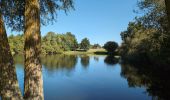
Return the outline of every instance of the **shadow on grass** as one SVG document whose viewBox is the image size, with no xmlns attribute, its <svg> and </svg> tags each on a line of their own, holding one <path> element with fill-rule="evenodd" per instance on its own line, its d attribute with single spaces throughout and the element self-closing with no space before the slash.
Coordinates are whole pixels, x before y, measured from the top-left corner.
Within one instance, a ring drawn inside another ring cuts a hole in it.
<svg viewBox="0 0 170 100">
<path fill-rule="evenodd" d="M 94 53 L 94 54 L 99 55 L 108 55 L 108 53 L 103 51 L 97 51 L 95 52 Z"/>
<path fill-rule="evenodd" d="M 87 52 L 87 50 L 83 50 L 79 49 L 81 50 L 76 50 L 74 51 L 83 52 Z"/>
</svg>

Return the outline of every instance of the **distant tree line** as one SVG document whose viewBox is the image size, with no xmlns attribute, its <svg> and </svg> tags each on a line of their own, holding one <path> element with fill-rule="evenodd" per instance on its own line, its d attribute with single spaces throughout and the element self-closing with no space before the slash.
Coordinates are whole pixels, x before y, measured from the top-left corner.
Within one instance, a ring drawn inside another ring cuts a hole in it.
<svg viewBox="0 0 170 100">
<path fill-rule="evenodd" d="M 79 49 L 87 51 L 88 50 L 91 48 L 95 49 L 100 48 L 102 47 L 98 44 L 91 45 L 89 39 L 87 38 L 82 39 L 81 43 L 78 43 L 77 39 L 76 39 L 75 35 L 70 32 L 66 32 L 65 34 L 57 34 L 53 32 L 48 32 L 46 35 L 41 38 L 41 50 L 42 54 L 54 54 L 61 53 L 65 51 L 74 51 Z M 20 34 L 16 35 L 10 35 L 8 38 L 10 46 L 10 47 L 12 54 L 22 54 L 24 50 L 24 36 L 23 34 Z"/>
<path fill-rule="evenodd" d="M 47 54 L 53 54 L 60 53 L 64 51 L 73 51 L 77 49 L 78 47 L 78 43 L 76 38 L 75 35 L 74 35 L 70 32 L 68 32 L 64 34 L 56 34 L 53 32 L 48 32 L 46 36 L 42 37 L 42 53 Z"/>
</svg>

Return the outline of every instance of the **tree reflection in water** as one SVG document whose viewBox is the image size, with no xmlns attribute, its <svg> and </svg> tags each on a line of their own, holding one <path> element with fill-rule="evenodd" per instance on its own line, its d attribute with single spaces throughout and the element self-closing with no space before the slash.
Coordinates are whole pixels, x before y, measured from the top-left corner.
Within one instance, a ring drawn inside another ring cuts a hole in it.
<svg viewBox="0 0 170 100">
<path fill-rule="evenodd" d="M 127 79 L 129 87 L 135 88 L 142 87 L 146 88 L 146 92 L 148 95 L 153 97 L 153 100 L 170 100 L 170 91 L 169 93 L 170 88 L 169 83 L 170 85 L 170 80 L 169 76 L 170 72 L 170 67 L 167 66 L 165 67 L 150 66 L 149 64 L 126 64 L 122 63 L 121 66 L 121 76 Z M 78 56 L 70 55 L 58 55 L 54 56 L 48 56 L 42 57 L 42 63 L 49 71 L 58 70 L 66 70 L 71 71 L 76 68 L 75 67 L 77 63 L 78 59 Z M 80 57 L 80 61 L 83 67 L 87 68 L 87 65 L 88 67 L 90 61 L 91 61 L 89 56 L 81 55 Z M 117 59 L 112 56 L 107 56 L 104 60 L 105 63 L 109 65 L 113 65 L 117 63 L 118 61 L 118 59 Z M 1 80 L 3 75 L 2 72 L 6 72 L 4 71 L 0 71 L 0 82 L 0 89 L 2 90 L 2 84 L 1 82 L 4 80 Z M 18 57 L 15 62 L 23 64 L 22 63 L 22 58 L 20 58 Z M 1 91 L 1 95 L 2 97 L 2 93 Z"/>
<path fill-rule="evenodd" d="M 52 72 L 53 71 L 55 72 L 57 70 L 66 70 L 70 71 L 74 69 L 77 63 L 78 58 L 77 55 L 69 55 L 60 54 L 56 55 L 51 55 L 41 56 L 41 61 L 42 65 L 44 65 L 47 70 Z M 13 57 L 15 58 L 15 62 L 18 64 L 23 64 L 24 60 L 23 62 L 23 56 L 18 55 L 18 56 Z"/>
<path fill-rule="evenodd" d="M 87 68 L 88 67 L 90 62 L 89 63 L 90 57 L 87 55 L 82 55 L 80 56 L 81 60 L 81 63 L 84 68 Z"/>
<path fill-rule="evenodd" d="M 145 87 L 148 94 L 149 95 L 153 97 L 153 100 L 170 100 L 170 91 L 169 93 L 170 87 L 170 77 L 169 79 L 170 72 L 170 68 L 169 66 L 163 67 L 152 66 L 145 64 L 124 64 L 120 65 L 122 66 L 121 76 L 127 79 L 129 87 Z"/>
<path fill-rule="evenodd" d="M 99 61 L 99 57 L 98 56 L 94 56 L 94 61 L 98 62 Z"/>
<path fill-rule="evenodd" d="M 43 66 L 44 64 L 45 68 L 51 72 L 53 71 L 55 72 L 57 70 L 63 70 L 72 71 L 75 67 L 77 63 L 77 59 L 78 59 L 76 55 L 65 55 L 62 54 L 58 55 L 53 55 L 47 56 L 49 55 L 45 56 L 43 56 L 41 57 L 42 61 L 41 59 Z"/>
<path fill-rule="evenodd" d="M 104 63 L 106 63 L 108 65 L 114 65 L 118 63 L 119 61 L 119 59 L 114 57 L 114 56 L 109 55 L 104 59 Z"/>
</svg>

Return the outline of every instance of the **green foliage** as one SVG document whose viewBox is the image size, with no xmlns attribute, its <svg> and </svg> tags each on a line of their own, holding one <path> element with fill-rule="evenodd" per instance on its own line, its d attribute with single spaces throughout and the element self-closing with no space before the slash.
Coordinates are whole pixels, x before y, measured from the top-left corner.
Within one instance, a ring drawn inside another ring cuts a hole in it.
<svg viewBox="0 0 170 100">
<path fill-rule="evenodd" d="M 15 36 L 11 35 L 9 37 L 9 39 L 8 37 L 10 47 L 12 54 L 18 54 L 23 53 L 24 47 L 24 39 L 23 35 L 19 35 L 21 34 Z"/>
<path fill-rule="evenodd" d="M 98 44 L 94 44 L 93 46 L 92 44 L 92 49 L 97 49 L 102 47 Z"/>
<path fill-rule="evenodd" d="M 1 9 L 2 14 L 3 12 L 4 20 L 7 26 L 11 28 L 12 30 L 16 31 L 20 31 L 24 30 L 24 20 L 25 4 L 26 0 L 1 0 L 0 5 L 2 6 Z M 73 0 L 39 0 L 40 10 L 40 17 L 41 23 L 42 25 L 46 25 L 50 23 L 51 22 L 56 21 L 57 17 L 57 12 L 60 10 L 62 10 L 66 12 L 70 10 L 70 9 L 74 9 L 74 4 Z"/>
<path fill-rule="evenodd" d="M 48 54 L 53 54 L 60 53 L 64 51 L 76 50 L 78 46 L 76 45 L 78 45 L 76 37 L 70 32 L 68 32 L 65 34 L 56 34 L 52 32 L 48 32 L 50 33 L 46 33 L 48 34 L 42 38 L 42 52 Z"/>
<path fill-rule="evenodd" d="M 41 49 L 43 54 L 53 54 L 62 53 L 64 51 L 76 50 L 78 47 L 77 39 L 76 38 L 71 32 L 67 32 L 66 34 L 56 34 L 53 32 L 49 32 L 43 37 L 42 38 L 42 49 Z M 17 53 L 21 54 L 23 53 L 24 43 L 24 39 L 23 35 L 19 35 L 15 36 L 12 35 L 8 37 L 11 50 L 13 54 L 19 54 Z"/>
<path fill-rule="evenodd" d="M 119 47 L 119 51 L 123 59 L 126 59 L 134 61 L 136 60 L 143 61 L 148 61 L 155 62 L 159 61 L 160 62 L 165 63 L 169 62 L 170 54 L 168 53 L 170 49 L 170 43 L 167 41 L 170 39 L 170 35 L 168 32 L 168 22 L 164 4 L 163 0 L 143 0 L 138 2 L 138 6 L 140 11 L 144 11 L 144 15 L 142 17 L 136 18 L 137 19 L 133 22 L 130 22 L 126 31 L 122 32 L 121 31 L 121 35 L 123 42 L 120 48 Z"/>
<path fill-rule="evenodd" d="M 80 49 L 83 49 L 87 51 L 88 49 L 89 51 L 90 45 L 90 40 L 89 42 L 88 38 L 84 38 L 84 40 L 83 38 L 80 44 Z"/>
<path fill-rule="evenodd" d="M 118 44 L 116 42 L 112 41 L 108 41 L 108 42 L 104 44 L 104 49 L 106 49 L 109 54 L 114 54 L 116 49 L 118 48 Z"/>
</svg>

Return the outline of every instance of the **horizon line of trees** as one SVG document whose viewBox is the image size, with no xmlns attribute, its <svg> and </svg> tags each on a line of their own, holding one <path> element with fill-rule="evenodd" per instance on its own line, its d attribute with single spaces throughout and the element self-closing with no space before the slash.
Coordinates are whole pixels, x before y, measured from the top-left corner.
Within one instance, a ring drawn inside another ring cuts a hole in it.
<svg viewBox="0 0 170 100">
<path fill-rule="evenodd" d="M 77 39 L 74 34 L 73 34 L 70 32 L 68 32 L 60 34 L 61 33 L 48 32 L 45 36 L 41 37 L 41 53 L 44 54 L 57 54 L 61 53 L 65 51 L 72 51 L 81 50 L 86 51 L 90 49 L 95 49 L 102 48 L 102 46 L 98 44 L 93 44 L 95 45 L 90 44 L 90 42 L 88 38 L 83 38 L 79 44 L 77 40 Z M 8 36 L 8 39 L 11 51 L 13 55 L 18 54 L 22 54 L 24 50 L 24 36 L 23 34 L 19 34 L 15 35 L 11 34 L 12 35 Z"/>
</svg>

